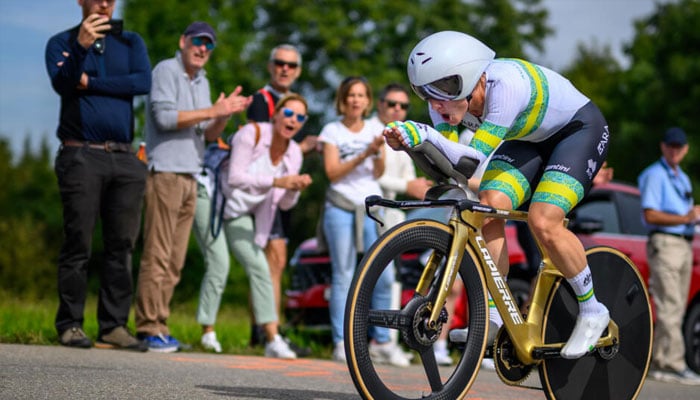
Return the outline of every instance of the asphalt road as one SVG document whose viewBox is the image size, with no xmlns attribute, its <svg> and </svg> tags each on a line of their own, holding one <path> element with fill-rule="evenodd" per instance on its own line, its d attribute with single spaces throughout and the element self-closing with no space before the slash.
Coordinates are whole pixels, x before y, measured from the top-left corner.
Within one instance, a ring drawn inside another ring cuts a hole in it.
<svg viewBox="0 0 700 400">
<path fill-rule="evenodd" d="M 220 399 L 225 398 L 251 400 L 283 399 L 288 400 L 346 400 L 359 398 L 344 364 L 326 360 L 306 359 L 287 361 L 258 357 L 185 352 L 168 354 L 146 353 L 93 349 L 73 349 L 60 346 L 36 346 L 0 344 L 0 399 Z M 494 372 L 482 370 L 470 391 L 469 399 L 545 399 L 535 372 L 525 383 L 531 388 L 510 387 L 502 384 Z M 672 400 L 700 399 L 700 388 L 647 381 L 639 398 Z M 408 385 L 421 373 L 417 365 L 406 369 L 387 367 L 386 373 L 398 382 Z"/>
</svg>

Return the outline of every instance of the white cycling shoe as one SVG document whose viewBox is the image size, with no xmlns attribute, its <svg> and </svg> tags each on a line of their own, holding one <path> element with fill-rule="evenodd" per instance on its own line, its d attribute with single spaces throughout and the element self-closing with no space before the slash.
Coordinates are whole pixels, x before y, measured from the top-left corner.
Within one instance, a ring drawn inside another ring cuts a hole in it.
<svg viewBox="0 0 700 400">
<path fill-rule="evenodd" d="M 603 332 L 607 327 L 610 319 L 608 310 L 606 308 L 604 313 L 589 315 L 578 315 L 575 326 L 570 337 L 560 353 L 563 358 L 570 359 L 576 359 L 581 357 L 593 350 L 595 345 Z"/>
</svg>

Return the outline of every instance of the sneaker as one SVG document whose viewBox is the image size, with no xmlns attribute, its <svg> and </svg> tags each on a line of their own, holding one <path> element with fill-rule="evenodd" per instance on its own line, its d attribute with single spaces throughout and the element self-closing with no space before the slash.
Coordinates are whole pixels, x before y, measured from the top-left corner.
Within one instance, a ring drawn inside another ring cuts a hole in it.
<svg viewBox="0 0 700 400">
<path fill-rule="evenodd" d="M 384 364 L 388 364 L 399 367 L 406 367 L 410 366 L 410 361 L 406 358 L 402 349 L 396 344 L 390 341 L 384 344 L 380 344 L 372 341 L 369 346 L 369 355 L 373 362 Z"/>
<path fill-rule="evenodd" d="M 581 357 L 593 350 L 596 343 L 605 329 L 607 328 L 609 321 L 609 313 L 606 308 L 603 313 L 590 315 L 578 315 L 572 334 L 560 352 L 561 356 L 566 359 L 576 359 Z"/>
<path fill-rule="evenodd" d="M 312 351 L 310 347 L 303 347 L 296 344 L 288 338 L 283 336 L 282 339 L 286 342 L 289 347 L 297 356 L 298 357 L 307 357 L 311 355 Z"/>
<path fill-rule="evenodd" d="M 59 336 L 59 340 L 60 344 L 66 346 L 70 347 L 83 348 L 88 348 L 92 347 L 92 342 L 86 335 L 83 330 L 79 327 L 72 327 L 62 332 Z"/>
<path fill-rule="evenodd" d="M 221 345 L 217 339 L 215 331 L 211 331 L 202 335 L 201 344 L 203 348 L 208 350 L 212 350 L 217 353 L 221 353 L 222 349 Z"/>
<path fill-rule="evenodd" d="M 334 349 L 332 355 L 333 360 L 341 362 L 345 362 L 347 361 L 346 356 L 346 354 L 343 341 L 342 341 L 335 343 Z"/>
<path fill-rule="evenodd" d="M 145 342 L 140 340 L 135 337 L 123 326 L 118 326 L 110 331 L 110 333 L 101 335 L 95 344 L 95 348 L 110 349 L 117 349 L 132 350 L 142 352 L 148 351 L 148 346 Z"/>
<path fill-rule="evenodd" d="M 148 345 L 148 351 L 152 352 L 165 353 L 170 353 L 178 351 L 179 347 L 179 344 L 176 340 L 174 341 L 169 340 L 166 336 L 159 334 L 152 336 L 144 336 L 143 341 Z"/>
<path fill-rule="evenodd" d="M 266 343 L 265 348 L 265 357 L 269 357 L 285 359 L 296 359 L 297 357 L 296 353 L 292 351 L 286 342 L 282 338 L 278 333 L 271 342 Z"/>
<path fill-rule="evenodd" d="M 495 371 L 495 362 L 493 358 L 484 358 L 482 359 L 481 368 L 482 368 L 486 370 L 493 371 Z"/>
<path fill-rule="evenodd" d="M 677 383 L 687 385 L 700 385 L 700 376 L 691 370 L 687 368 L 682 371 L 663 370 L 661 369 L 650 370 L 649 377 L 655 380 L 662 382 L 673 383 Z"/>
<path fill-rule="evenodd" d="M 465 328 L 459 329 L 454 329 L 449 332 L 449 338 L 451 342 L 458 343 L 466 343 L 469 327 Z M 501 328 L 494 322 L 489 320 L 489 324 L 487 336 L 487 346 L 490 347 L 492 346 L 496 338 L 498 331 Z"/>
<path fill-rule="evenodd" d="M 449 366 L 453 364 L 453 360 L 450 356 L 447 346 L 446 340 L 438 340 L 433 346 L 434 353 L 437 364 L 443 366 Z"/>
</svg>

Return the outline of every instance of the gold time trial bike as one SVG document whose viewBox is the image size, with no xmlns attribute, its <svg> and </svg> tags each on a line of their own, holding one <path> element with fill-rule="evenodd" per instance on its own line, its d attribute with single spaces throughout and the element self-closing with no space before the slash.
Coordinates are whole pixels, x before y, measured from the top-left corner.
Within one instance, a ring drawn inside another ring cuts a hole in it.
<svg viewBox="0 0 700 400">
<path fill-rule="evenodd" d="M 481 226 L 486 218 L 526 221 L 528 212 L 497 209 L 463 198 L 440 198 L 446 190 L 465 186 L 473 166 L 454 166 L 429 143 L 425 142 L 408 152 L 422 169 L 437 182 L 452 182 L 433 187 L 422 201 L 394 201 L 372 196 L 365 199 L 368 214 L 376 206 L 407 209 L 446 207 L 452 210 L 448 223 L 430 219 L 409 220 L 394 227 L 381 236 L 365 254 L 353 278 L 346 305 L 344 333 L 347 362 L 355 387 L 363 399 L 436 399 L 451 400 L 465 398 L 476 378 L 487 349 L 493 357 L 497 375 L 507 385 L 521 385 L 534 370 L 538 371 L 542 389 L 547 399 L 635 399 L 642 388 L 650 362 L 652 335 L 652 316 L 647 290 L 637 269 L 627 256 L 612 247 L 587 248 L 586 254 L 594 279 L 596 297 L 609 309 L 611 320 L 594 349 L 580 359 L 563 359 L 559 353 L 573 329 L 578 311 L 576 295 L 538 242 L 542 261 L 534 286 L 529 310 L 522 314 L 504 278 L 498 271 L 481 235 Z M 429 254 L 413 296 L 405 305 L 389 309 L 372 308 L 372 296 L 375 285 L 385 268 L 395 268 L 402 255 L 411 252 Z M 421 364 L 420 374 L 408 383 L 395 381 L 387 366 L 375 364 L 369 354 L 368 331 L 370 327 L 385 327 L 398 332 L 399 341 Z M 456 344 L 459 355 L 452 367 L 438 366 L 432 347 L 442 330 L 448 328 L 448 312 L 444 304 L 458 275 L 462 281 L 466 299 L 467 331 Z M 504 322 L 491 343 L 488 339 L 488 292 Z"/>
</svg>

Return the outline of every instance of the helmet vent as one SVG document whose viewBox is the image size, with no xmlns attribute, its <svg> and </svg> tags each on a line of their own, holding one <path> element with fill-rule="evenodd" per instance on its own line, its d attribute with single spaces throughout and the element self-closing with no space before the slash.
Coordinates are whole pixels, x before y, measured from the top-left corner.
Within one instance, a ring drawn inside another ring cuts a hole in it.
<svg viewBox="0 0 700 400">
<path fill-rule="evenodd" d="M 424 60 L 423 60 L 421 64 L 425 64 L 426 63 L 432 59 L 432 57 L 430 57 L 428 58 Z"/>
</svg>

